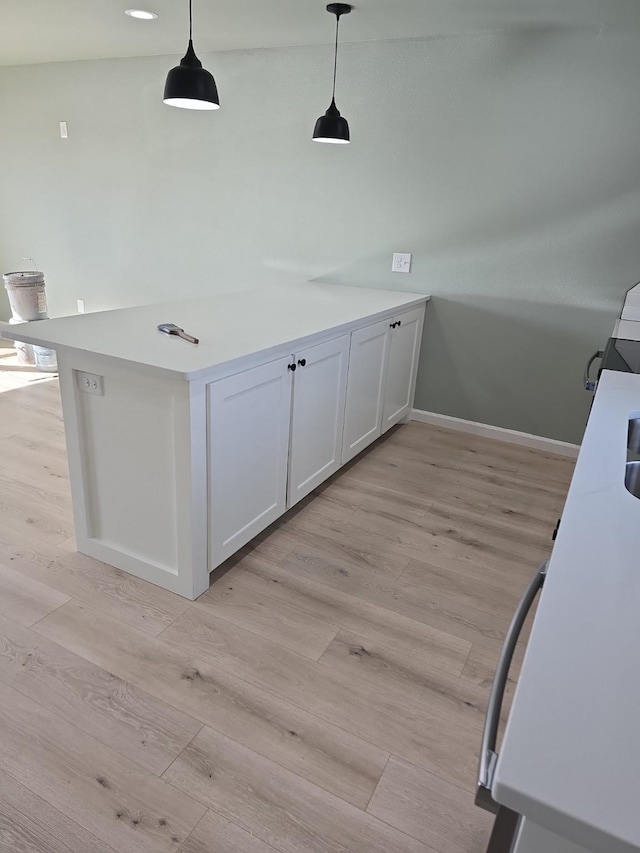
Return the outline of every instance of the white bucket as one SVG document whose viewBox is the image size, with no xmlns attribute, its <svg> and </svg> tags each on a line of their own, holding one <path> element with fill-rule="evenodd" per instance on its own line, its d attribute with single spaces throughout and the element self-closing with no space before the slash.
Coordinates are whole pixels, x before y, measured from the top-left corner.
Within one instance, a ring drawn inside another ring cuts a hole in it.
<svg viewBox="0 0 640 853">
<path fill-rule="evenodd" d="M 57 361 L 55 351 L 49 348 L 35 345 L 33 345 L 33 349 L 35 357 L 35 362 L 38 369 L 44 372 L 57 372 Z"/>
<path fill-rule="evenodd" d="M 33 346 L 28 343 L 16 340 L 13 343 L 16 350 L 17 356 L 18 365 L 35 365 L 36 359 Z M 13 325 L 21 322 L 14 318 L 10 318 L 9 323 Z"/>
<path fill-rule="evenodd" d="M 18 322 L 47 319 L 48 315 L 44 279 L 44 273 L 37 271 L 17 271 L 3 274 L 4 285 L 7 291 L 13 317 Z"/>
</svg>

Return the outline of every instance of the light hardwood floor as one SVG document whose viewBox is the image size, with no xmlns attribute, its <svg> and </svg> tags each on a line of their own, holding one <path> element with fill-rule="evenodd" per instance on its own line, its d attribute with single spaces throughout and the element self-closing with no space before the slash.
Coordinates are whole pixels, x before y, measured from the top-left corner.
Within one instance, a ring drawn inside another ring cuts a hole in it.
<svg viewBox="0 0 640 853">
<path fill-rule="evenodd" d="M 551 532 L 560 513 L 573 468 L 572 460 L 415 423 L 396 429 L 214 574 L 209 591 L 194 604 L 75 552 L 57 379 L 15 367 L 10 349 L 0 349 L 0 848 L 7 853 L 158 853 L 484 853 L 492 819 L 473 805 L 476 763 L 488 689 L 504 632 L 517 601 L 538 563 L 551 552 Z M 522 652 L 518 651 L 508 692 L 511 696 Z"/>
</svg>

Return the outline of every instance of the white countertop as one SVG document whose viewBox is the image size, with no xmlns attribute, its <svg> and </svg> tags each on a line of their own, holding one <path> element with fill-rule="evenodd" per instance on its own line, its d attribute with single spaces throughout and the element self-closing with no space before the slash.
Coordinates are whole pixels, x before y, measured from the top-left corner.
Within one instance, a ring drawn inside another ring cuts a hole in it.
<svg viewBox="0 0 640 853">
<path fill-rule="evenodd" d="M 550 830 L 598 853 L 627 853 L 640 850 L 640 501 L 626 491 L 624 483 L 628 418 L 640 414 L 640 375 L 603 371 L 573 478 L 501 750 L 493 790 L 494 798 Z"/>
<path fill-rule="evenodd" d="M 361 320 L 411 308 L 427 301 L 429 297 L 419 294 L 303 282 L 298 285 L 285 285 L 171 303 L 165 303 L 72 316 L 17 325 L 0 324 L 0 334 L 5 337 L 58 349 L 63 348 L 83 351 L 137 363 L 192 379 L 204 375 L 211 367 L 236 361 L 255 354 L 263 354 L 289 343 L 297 347 L 314 335 L 330 330 L 347 332 Z M 198 346 L 157 331 L 157 324 L 172 322 L 201 340 Z"/>
</svg>

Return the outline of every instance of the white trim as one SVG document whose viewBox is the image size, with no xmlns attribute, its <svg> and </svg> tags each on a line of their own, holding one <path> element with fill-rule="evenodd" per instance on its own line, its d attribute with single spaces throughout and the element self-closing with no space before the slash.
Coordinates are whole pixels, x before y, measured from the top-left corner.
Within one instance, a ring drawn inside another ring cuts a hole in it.
<svg viewBox="0 0 640 853">
<path fill-rule="evenodd" d="M 413 409 L 411 416 L 411 420 L 460 431 L 483 437 L 507 442 L 573 458 L 577 458 L 580 447 L 574 444 L 504 428 L 466 420 L 442 414 Z"/>
</svg>

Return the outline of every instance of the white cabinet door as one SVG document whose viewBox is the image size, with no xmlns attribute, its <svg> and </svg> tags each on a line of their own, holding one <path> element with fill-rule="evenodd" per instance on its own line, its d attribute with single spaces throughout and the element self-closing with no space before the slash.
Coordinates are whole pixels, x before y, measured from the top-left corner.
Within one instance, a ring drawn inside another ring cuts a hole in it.
<svg viewBox="0 0 640 853">
<path fill-rule="evenodd" d="M 424 314 L 424 308 L 421 307 L 397 316 L 394 320 L 395 327 L 391 331 L 391 335 L 385 389 L 382 428 L 383 433 L 410 413 L 413 402 Z"/>
<path fill-rule="evenodd" d="M 514 849 L 514 853 L 589 853 L 588 849 L 578 845 L 547 830 L 527 819 L 523 819 Z"/>
<path fill-rule="evenodd" d="M 208 386 L 209 539 L 209 569 L 213 569 L 281 515 L 286 509 L 287 466 L 291 405 L 292 374 L 289 368 L 292 358 L 284 358 L 214 382 Z"/>
<path fill-rule="evenodd" d="M 297 353 L 295 358 L 297 369 L 295 373 L 293 393 L 289 471 L 289 488 L 288 505 L 293 506 L 341 466 L 341 456 L 349 340 L 350 336 L 346 335 Z"/>
<path fill-rule="evenodd" d="M 346 463 L 372 442 L 380 436 L 383 411 L 385 383 L 385 372 L 391 334 L 391 320 L 385 320 L 353 332 L 351 336 L 343 441 L 342 464 Z"/>
</svg>

